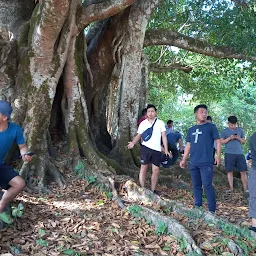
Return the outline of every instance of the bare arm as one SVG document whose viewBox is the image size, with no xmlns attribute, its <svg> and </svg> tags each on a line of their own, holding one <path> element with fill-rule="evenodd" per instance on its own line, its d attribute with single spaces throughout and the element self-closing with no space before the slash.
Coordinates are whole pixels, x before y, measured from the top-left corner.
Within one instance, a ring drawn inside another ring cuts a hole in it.
<svg viewBox="0 0 256 256">
<path fill-rule="evenodd" d="M 187 142 L 185 148 L 183 157 L 180 163 L 180 167 L 183 168 L 185 168 L 186 161 L 190 153 L 190 142 Z"/>
<path fill-rule="evenodd" d="M 170 154 L 168 150 L 168 145 L 166 133 L 165 131 L 161 133 L 163 145 L 164 145 L 165 154 L 167 155 L 171 155 Z"/>
<path fill-rule="evenodd" d="M 221 157 L 221 146 L 222 144 L 220 139 L 216 139 L 218 140 L 215 140 L 216 144 L 216 148 L 217 156 L 215 159 L 215 163 L 218 167 L 220 165 Z"/>
<path fill-rule="evenodd" d="M 221 138 L 220 137 L 221 144 L 226 144 L 230 141 L 236 138 L 234 137 L 236 136 L 232 135 L 231 136 L 225 139 Z"/>
<path fill-rule="evenodd" d="M 235 139 L 239 140 L 241 144 L 245 144 L 246 143 L 246 139 L 245 138 L 241 138 L 239 135 L 235 135 Z"/>
<path fill-rule="evenodd" d="M 141 134 L 138 133 L 131 142 L 128 142 L 128 147 L 127 145 L 128 149 L 132 149 L 137 142 L 140 141 L 141 137 Z"/>
<path fill-rule="evenodd" d="M 183 147 L 183 143 L 182 139 L 180 139 L 178 140 L 179 146 L 179 150 L 181 151 Z"/>
</svg>

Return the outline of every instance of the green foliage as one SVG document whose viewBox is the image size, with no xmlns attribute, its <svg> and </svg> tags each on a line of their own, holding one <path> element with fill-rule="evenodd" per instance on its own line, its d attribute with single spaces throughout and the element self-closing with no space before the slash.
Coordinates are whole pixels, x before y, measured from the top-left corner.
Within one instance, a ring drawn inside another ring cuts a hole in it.
<svg viewBox="0 0 256 256">
<path fill-rule="evenodd" d="M 170 214 L 172 210 L 171 207 L 168 207 L 164 209 L 165 213 Z"/>
<path fill-rule="evenodd" d="M 216 227 L 224 232 L 224 234 L 229 236 L 233 236 L 237 237 L 238 240 L 245 239 L 248 241 L 250 241 L 255 242 L 255 238 L 253 238 L 248 228 L 244 227 L 243 228 L 237 227 L 229 223 L 227 223 L 224 221 L 219 221 L 216 223 Z"/>
<path fill-rule="evenodd" d="M 149 91 L 149 101 L 156 105 L 158 109 L 158 117 L 165 122 L 170 119 L 174 120 L 174 124 L 175 130 L 179 131 L 183 136 L 186 136 L 188 129 L 195 124 L 193 109 L 198 103 L 206 103 L 208 106 L 208 111 L 217 127 L 220 133 L 227 125 L 227 119 L 229 115 L 236 115 L 238 119 L 238 125 L 244 129 L 247 138 L 255 132 L 254 122 L 256 111 L 256 103 L 254 99 L 256 98 L 256 84 L 248 75 L 246 79 L 241 80 L 235 91 L 235 85 L 227 87 L 230 93 L 224 92 L 218 96 L 218 102 L 214 96 L 215 94 L 212 87 L 207 87 L 199 86 L 199 92 L 202 91 L 202 95 L 197 94 L 196 88 L 194 91 L 194 98 L 193 100 L 192 89 L 190 94 L 186 93 L 182 87 L 176 86 L 176 92 L 173 92 L 168 89 L 171 85 L 163 85 L 160 80 L 151 87 Z M 248 143 L 242 147 L 244 147 L 244 152 L 248 152 Z"/>
<path fill-rule="evenodd" d="M 161 220 L 158 220 L 157 225 L 157 230 L 156 228 L 155 233 L 158 235 L 162 235 L 166 233 L 167 229 L 167 227 L 166 223 Z"/>
<path fill-rule="evenodd" d="M 42 247 L 47 247 L 48 246 L 48 242 L 44 240 L 41 238 L 37 240 L 36 239 L 36 244 L 39 245 L 44 246 Z"/>
<path fill-rule="evenodd" d="M 40 236 L 44 236 L 46 233 L 47 232 L 43 229 L 39 228 L 38 231 L 38 232 Z"/>
<path fill-rule="evenodd" d="M 19 246 L 15 245 L 14 245 L 12 246 L 11 247 L 11 251 L 13 255 L 16 255 L 21 254 L 21 250 Z"/>
<path fill-rule="evenodd" d="M 97 187 L 100 191 L 106 195 L 108 199 L 112 199 L 113 195 L 113 194 L 105 184 L 98 184 Z"/>
<path fill-rule="evenodd" d="M 185 255 L 190 256 L 195 256 L 202 255 L 198 253 L 194 251 L 195 252 L 190 252 L 187 254 Z"/>
<path fill-rule="evenodd" d="M 176 1 L 164 0 L 158 7 L 153 15 L 148 27 L 151 28 L 164 28 L 179 31 L 186 35 L 196 38 L 202 39 L 210 43 L 217 45 L 226 45 L 231 46 L 238 51 L 242 51 L 245 53 L 254 55 L 256 47 L 255 38 L 255 6 L 249 6 L 249 8 L 243 8 L 242 5 L 236 4 L 232 1 L 218 0 L 188 0 Z"/>
<path fill-rule="evenodd" d="M 251 255 L 249 254 L 253 251 L 251 247 L 247 245 L 248 244 L 243 241 L 244 240 L 237 239 L 235 241 L 238 246 L 242 249 L 246 256 L 247 255 Z"/>
<path fill-rule="evenodd" d="M 78 161 L 77 165 L 74 167 L 73 174 L 74 176 L 78 176 L 80 178 L 84 178 L 86 169 L 85 166 L 85 162 L 81 161 Z"/>
<path fill-rule="evenodd" d="M 129 206 L 127 209 L 129 213 L 136 217 L 141 217 L 141 213 L 142 209 L 140 206 L 136 205 L 131 205 L 133 206 Z"/>
<path fill-rule="evenodd" d="M 186 238 L 182 237 L 178 237 L 179 249 L 180 252 L 187 252 L 187 249 L 189 244 Z"/>
<path fill-rule="evenodd" d="M 204 213 L 204 211 L 202 207 L 199 207 L 195 210 L 193 209 L 185 211 L 184 214 L 187 217 L 193 219 L 198 219 L 202 218 L 202 217 Z"/>
<path fill-rule="evenodd" d="M 193 68 L 189 74 L 182 71 L 174 71 L 167 73 L 149 73 L 149 102 L 157 105 L 159 118 L 165 121 L 171 119 L 175 121 L 175 128 L 184 135 L 187 133 L 188 128 L 195 123 L 193 112 L 193 108 L 196 104 L 203 103 L 209 105 L 209 113 L 220 131 L 226 126 L 227 118 L 231 113 L 238 117 L 239 124 L 244 130 L 247 137 L 255 131 L 254 125 L 254 118 L 256 111 L 256 83 L 255 78 L 256 64 L 244 60 L 228 59 L 218 59 L 169 46 L 151 46 L 144 49 L 145 54 L 147 55 L 150 62 L 161 65 L 168 65 L 174 63 L 181 63 Z M 176 1 L 164 0 L 157 8 L 147 28 L 163 28 L 178 31 L 183 34 L 198 39 L 203 40 L 208 43 L 217 46 L 222 46 L 234 49 L 234 51 L 240 52 L 247 56 L 254 56 L 256 51 L 255 29 L 256 13 L 256 8 L 252 1 L 247 1 L 247 7 L 235 3 L 235 1 L 213 0 L 208 1 L 195 0 L 197 1 L 188 0 Z M 246 145 L 244 150 L 248 151 L 248 145 Z"/>
<path fill-rule="evenodd" d="M 65 249 L 67 250 L 63 250 L 62 253 L 64 255 L 75 256 L 79 256 L 82 255 L 78 252 L 72 249 Z"/>
<path fill-rule="evenodd" d="M 87 171 L 86 170 L 86 163 L 83 161 L 79 161 L 77 165 L 74 167 L 73 174 L 75 176 L 79 176 L 77 177 L 86 181 L 90 184 L 92 184 L 96 182 L 97 180 L 97 176 L 93 175 L 88 175 Z"/>
</svg>

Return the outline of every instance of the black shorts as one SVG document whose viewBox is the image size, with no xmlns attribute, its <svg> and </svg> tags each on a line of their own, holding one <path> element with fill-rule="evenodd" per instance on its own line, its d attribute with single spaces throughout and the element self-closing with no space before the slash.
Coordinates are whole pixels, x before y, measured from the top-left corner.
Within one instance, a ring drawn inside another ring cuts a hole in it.
<svg viewBox="0 0 256 256">
<path fill-rule="evenodd" d="M 147 147 L 143 145 L 141 145 L 140 151 L 141 163 L 142 165 L 146 165 L 150 163 L 154 164 L 154 165 L 159 167 L 161 162 L 161 152 L 159 151 L 154 150 Z"/>
<path fill-rule="evenodd" d="M 10 166 L 6 164 L 0 164 L 0 187 L 3 189 L 8 189 L 9 187 L 9 183 L 14 177 L 19 176 L 19 173 L 18 173 Z"/>
<path fill-rule="evenodd" d="M 231 154 L 225 153 L 225 168 L 227 172 L 231 171 L 235 171 L 242 172 L 247 171 L 247 167 L 245 157 L 243 154 Z"/>
</svg>

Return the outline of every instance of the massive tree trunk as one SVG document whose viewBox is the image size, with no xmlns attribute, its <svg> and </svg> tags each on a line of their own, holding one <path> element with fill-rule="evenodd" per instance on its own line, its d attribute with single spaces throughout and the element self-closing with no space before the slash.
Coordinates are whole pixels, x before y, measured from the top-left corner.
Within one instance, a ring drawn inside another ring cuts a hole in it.
<svg viewBox="0 0 256 256">
<path fill-rule="evenodd" d="M 115 16 L 98 25 L 100 32 L 94 35 L 93 39 L 90 38 L 90 43 L 88 47 L 88 60 L 91 69 L 87 76 L 87 82 L 92 72 L 93 84 L 86 83 L 87 98 L 90 120 L 91 125 L 97 146 L 104 152 L 104 148 L 112 148 L 109 132 L 114 137 L 115 142 L 111 151 L 110 156 L 120 163 L 126 163 L 126 166 L 134 167 L 134 163 L 136 159 L 132 151 L 127 150 L 127 142 L 136 134 L 137 126 L 138 112 L 142 105 L 145 105 L 145 82 L 142 84 L 142 50 L 145 32 L 150 16 L 159 1 L 136 1 L 132 6 Z M 111 123 L 106 121 L 107 116 L 114 122 Z M 95 29 L 92 28 L 89 38 Z M 147 75 L 145 70 L 143 74 Z"/>
<path fill-rule="evenodd" d="M 134 165 L 134 158 L 130 151 L 125 150 L 127 142 L 136 132 L 136 123 L 140 104 L 138 95 L 141 91 L 141 61 L 143 41 L 146 28 L 151 13 L 158 1 L 144 1 L 126 0 L 101 1 L 97 4 L 88 5 L 83 8 L 79 0 L 65 1 L 39 1 L 35 6 L 33 1 L 28 1 L 23 6 L 21 1 L 16 1 L 13 6 L 17 13 L 10 26 L 6 26 L 5 22 L 1 23 L 1 53 L 1 61 L 2 67 L 0 75 L 1 87 L 0 93 L 2 98 L 12 101 L 14 109 L 13 120 L 22 125 L 29 149 L 37 153 L 31 163 L 23 165 L 21 173 L 29 185 L 43 190 L 50 179 L 55 181 L 62 187 L 66 181 L 55 166 L 50 155 L 54 155 L 52 148 L 52 139 L 50 134 L 59 133 L 59 138 L 66 138 L 68 143 L 67 151 L 70 155 L 68 163 L 72 166 L 76 165 L 80 157 L 85 157 L 89 165 L 108 176 L 115 171 L 109 165 L 117 164 L 107 159 L 99 151 L 109 155 L 120 162 L 126 161 L 130 167 Z M 4 22 L 10 14 L 10 7 L 6 1 L 0 1 L 6 15 L 1 17 Z M 101 19 L 92 28 L 85 40 L 83 30 L 90 23 Z M 118 135 L 114 148 L 110 137 L 114 130 Z M 20 14 L 29 10 L 30 14 L 21 16 Z M 115 122 L 110 122 L 110 115 Z"/>
</svg>

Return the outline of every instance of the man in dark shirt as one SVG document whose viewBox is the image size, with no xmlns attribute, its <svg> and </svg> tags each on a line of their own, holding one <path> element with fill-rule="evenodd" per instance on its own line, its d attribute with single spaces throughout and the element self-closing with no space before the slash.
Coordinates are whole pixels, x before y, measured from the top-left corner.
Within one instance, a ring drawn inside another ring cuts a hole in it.
<svg viewBox="0 0 256 256">
<path fill-rule="evenodd" d="M 172 158 L 169 164 L 172 165 L 176 162 L 179 156 L 179 152 L 177 148 L 177 143 L 179 143 L 179 150 L 182 151 L 183 144 L 182 137 L 180 133 L 176 131 L 177 132 L 169 133 L 167 136 L 168 146 L 168 150 L 171 151 L 173 157 Z"/>
<path fill-rule="evenodd" d="M 186 140 L 186 145 L 182 161 L 180 163 L 180 168 L 185 168 L 186 161 L 190 153 L 190 161 L 189 165 L 193 188 L 194 196 L 194 202 L 195 206 L 202 207 L 202 185 L 205 191 L 208 203 L 208 207 L 209 211 L 214 213 L 216 209 L 216 197 L 214 188 L 212 184 L 213 172 L 213 144 L 215 140 L 217 148 L 217 157 L 215 158 L 215 162 L 217 166 L 220 164 L 221 152 L 221 145 L 218 131 L 215 125 L 206 121 L 207 115 L 207 106 L 202 104 L 195 107 L 194 112 L 196 119 L 196 125 L 190 128 L 187 135 Z"/>
<path fill-rule="evenodd" d="M 249 144 L 250 144 L 251 156 L 252 164 L 250 168 L 249 169 L 248 179 L 249 197 L 249 215 L 251 219 L 252 217 L 252 225 L 248 228 L 251 230 L 255 232 L 256 232 L 256 132 L 250 137 Z"/>
</svg>

